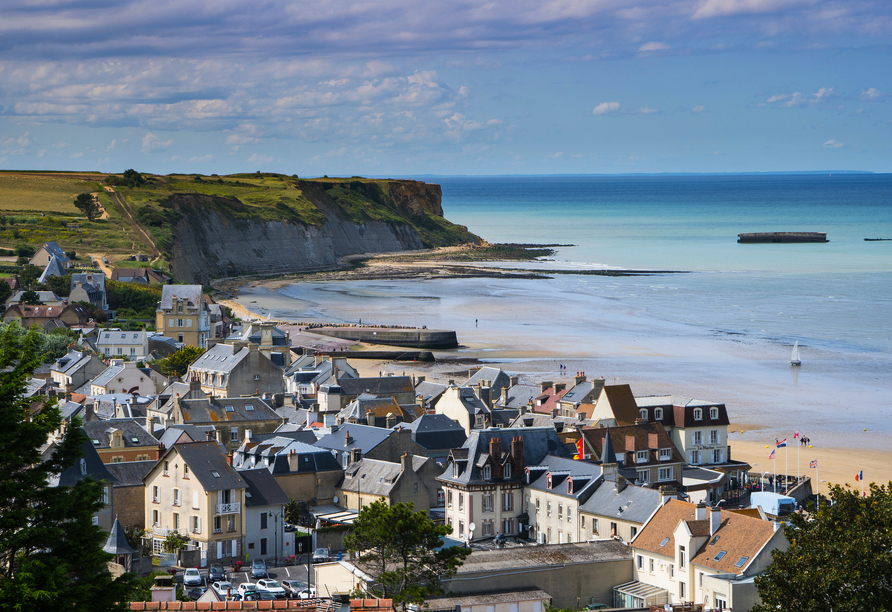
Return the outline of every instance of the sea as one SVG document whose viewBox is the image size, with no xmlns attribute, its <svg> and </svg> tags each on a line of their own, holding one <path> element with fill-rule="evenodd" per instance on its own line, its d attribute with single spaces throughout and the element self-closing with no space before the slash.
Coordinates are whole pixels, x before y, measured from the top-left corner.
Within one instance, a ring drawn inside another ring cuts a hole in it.
<svg viewBox="0 0 892 612">
<path fill-rule="evenodd" d="M 557 274 L 547 279 L 431 279 L 410 281 L 301 282 L 273 291 L 258 287 L 244 293 L 240 301 L 265 303 L 272 316 L 293 320 L 413 325 L 456 330 L 463 346 L 449 355 L 496 363 L 530 381 L 571 377 L 578 372 L 631 384 L 636 395 L 667 394 L 725 402 L 736 421 L 761 431 L 767 439 L 803 427 L 834 446 L 856 443 L 867 449 L 889 450 L 892 421 L 892 241 L 864 241 L 868 238 L 892 238 L 892 174 L 826 174 L 794 175 L 710 175 L 446 177 L 424 178 L 442 185 L 444 217 L 493 243 L 557 244 L 554 255 L 534 262 L 504 262 L 491 265 L 541 270 L 646 270 L 655 274 L 613 277 Z M 739 232 L 826 231 L 828 243 L 778 244 L 738 244 Z M 792 343 L 799 340 L 802 367 L 789 365 Z"/>
</svg>

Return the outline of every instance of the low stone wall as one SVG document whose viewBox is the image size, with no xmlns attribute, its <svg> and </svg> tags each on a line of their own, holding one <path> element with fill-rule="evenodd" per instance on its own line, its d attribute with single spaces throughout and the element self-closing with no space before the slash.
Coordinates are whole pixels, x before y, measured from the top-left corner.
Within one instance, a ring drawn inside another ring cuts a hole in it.
<svg viewBox="0 0 892 612">
<path fill-rule="evenodd" d="M 321 327 L 308 330 L 318 334 L 359 342 L 400 346 L 422 349 L 449 349 L 459 347 L 455 331 L 418 329 L 398 329 L 351 327 Z"/>
</svg>

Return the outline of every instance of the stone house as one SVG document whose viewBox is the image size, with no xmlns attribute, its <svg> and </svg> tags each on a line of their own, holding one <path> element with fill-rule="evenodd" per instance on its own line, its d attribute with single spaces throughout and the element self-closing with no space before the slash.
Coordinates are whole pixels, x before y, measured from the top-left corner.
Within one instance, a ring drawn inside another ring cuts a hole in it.
<svg viewBox="0 0 892 612">
<path fill-rule="evenodd" d="M 438 483 L 436 479 L 442 471 L 432 459 L 405 454 L 400 458 L 400 462 L 382 461 L 360 457 L 357 451 L 354 461 L 345 469 L 343 478 L 337 487 L 338 506 L 347 509 L 359 511 L 366 505 L 382 500 L 389 506 L 399 503 L 412 503 L 415 511 L 428 511 L 438 504 Z"/>
<path fill-rule="evenodd" d="M 285 555 L 284 536 L 284 509 L 289 499 L 268 469 L 245 470 L 238 472 L 246 482 L 244 521 L 246 561 L 250 562 L 255 558 L 280 557 Z"/>
<path fill-rule="evenodd" d="M 521 535 L 526 529 L 525 510 L 523 500 L 527 466 L 538 466 L 549 454 L 567 458 L 572 456 L 556 435 L 554 428 L 473 430 L 462 447 L 451 451 L 447 459 L 445 470 L 438 479 L 444 490 L 446 506 L 446 522 L 453 527 L 453 534 L 460 539 L 470 541 L 493 537 L 498 534 L 509 536 Z M 473 521 L 478 528 L 472 533 L 469 528 Z"/>
<path fill-rule="evenodd" d="M 541 544 L 559 544 L 585 541 L 580 525 L 581 519 L 579 512 L 580 505 L 585 502 L 594 490 L 600 485 L 602 478 L 601 466 L 590 463 L 548 455 L 538 465 L 525 467 L 525 478 L 524 505 L 529 518 L 529 537 Z"/>
<path fill-rule="evenodd" d="M 175 444 L 166 450 L 158 462 L 144 478 L 146 536 L 152 540 L 154 552 L 159 552 L 167 535 L 172 532 L 178 532 L 189 540 L 193 546 L 201 550 L 202 559 L 212 564 L 232 563 L 244 555 L 244 509 L 246 482 L 228 462 L 224 451 L 216 441 Z"/>
<path fill-rule="evenodd" d="M 121 463 L 107 463 L 106 468 L 112 475 L 115 480 L 113 487 L 115 504 L 115 513 L 121 524 L 129 531 L 135 528 L 145 529 L 145 485 L 143 480 L 151 469 L 156 465 L 157 460 L 153 459 L 145 461 L 133 461 Z"/>
<path fill-rule="evenodd" d="M 475 388 L 469 387 L 460 387 L 450 384 L 443 393 L 436 405 L 436 413 L 451 419 L 461 425 L 467 436 L 474 430 L 485 429 L 492 425 L 492 411 L 477 394 Z"/>
<path fill-rule="evenodd" d="M 106 364 L 98 357 L 85 351 L 70 350 L 65 356 L 56 360 L 51 367 L 51 377 L 56 386 L 65 389 L 69 387 L 77 389 L 97 376 L 107 368 Z"/>
<path fill-rule="evenodd" d="M 150 368 L 138 368 L 136 361 L 124 361 L 120 359 L 112 359 L 109 366 L 90 382 L 90 395 L 101 395 L 121 393 L 149 396 L 157 394 L 156 378 L 161 382 L 165 378 Z"/>
<path fill-rule="evenodd" d="M 670 485 L 680 488 L 682 484 L 682 472 L 684 460 L 665 428 L 659 423 L 650 423 L 640 420 L 635 425 L 619 427 L 582 428 L 583 458 L 590 458 L 600 463 L 619 463 L 619 473 L 632 482 L 641 486 L 651 486 Z"/>
<path fill-rule="evenodd" d="M 115 357 L 133 361 L 146 359 L 149 353 L 148 344 L 148 333 L 144 331 L 127 331 L 111 329 L 98 330 L 94 341 L 97 352 L 106 357 Z"/>
<path fill-rule="evenodd" d="M 320 438 L 313 446 L 329 450 L 344 469 L 355 460 L 354 451 L 359 451 L 362 457 L 384 461 L 399 462 L 401 457 L 407 452 L 412 455 L 425 456 L 425 448 L 414 442 L 411 432 L 407 429 L 390 429 L 361 425 L 345 425 L 333 427 L 331 433 Z"/>
<path fill-rule="evenodd" d="M 156 329 L 160 334 L 174 339 L 178 342 L 183 344 L 205 348 L 210 334 L 210 328 L 207 305 L 203 297 L 201 285 L 165 285 L 162 290 L 162 297 L 156 312 Z"/>
<path fill-rule="evenodd" d="M 157 460 L 160 455 L 160 442 L 133 419 L 122 418 L 104 420 L 88 421 L 84 423 L 83 428 L 101 459 L 105 464 L 125 462 Z"/>
<path fill-rule="evenodd" d="M 217 343 L 200 356 L 188 367 L 186 379 L 199 381 L 202 389 L 208 395 L 220 398 L 284 393 L 283 371 L 285 362 L 282 352 L 274 352 L 269 356 L 261 351 L 259 345 L 242 341 L 235 341 L 231 343 Z"/>
<path fill-rule="evenodd" d="M 71 289 L 68 299 L 69 303 L 80 302 L 88 302 L 100 310 L 107 311 L 108 309 L 105 280 L 106 280 L 105 274 L 88 272 L 86 273 L 72 274 L 71 283 Z"/>
<path fill-rule="evenodd" d="M 30 264 L 44 269 L 49 264 L 51 259 L 55 257 L 60 265 L 65 269 L 70 268 L 72 264 L 71 260 L 57 243 L 51 241 L 43 244 L 35 253 L 29 261 Z"/>
</svg>

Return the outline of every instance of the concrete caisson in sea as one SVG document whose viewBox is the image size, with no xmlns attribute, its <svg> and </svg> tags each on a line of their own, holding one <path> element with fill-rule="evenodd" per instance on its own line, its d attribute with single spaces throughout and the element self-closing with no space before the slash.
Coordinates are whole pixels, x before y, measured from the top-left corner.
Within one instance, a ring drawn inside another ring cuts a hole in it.
<svg viewBox="0 0 892 612">
<path fill-rule="evenodd" d="M 824 243 L 828 242 L 825 232 L 765 232 L 763 233 L 744 233 L 738 234 L 738 243 Z"/>
</svg>

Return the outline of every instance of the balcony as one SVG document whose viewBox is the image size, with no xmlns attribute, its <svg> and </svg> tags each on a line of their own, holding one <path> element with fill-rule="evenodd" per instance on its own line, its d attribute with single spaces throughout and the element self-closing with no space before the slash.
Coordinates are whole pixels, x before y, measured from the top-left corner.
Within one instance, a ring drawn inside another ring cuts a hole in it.
<svg viewBox="0 0 892 612">
<path fill-rule="evenodd" d="M 235 502 L 233 503 L 218 503 L 216 506 L 216 515 L 236 514 L 240 513 L 240 502 Z"/>
<path fill-rule="evenodd" d="M 160 527 L 155 525 L 152 529 L 152 537 L 167 537 L 172 531 L 168 528 Z"/>
</svg>

